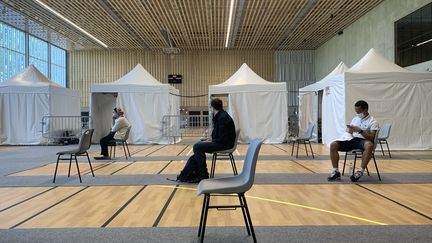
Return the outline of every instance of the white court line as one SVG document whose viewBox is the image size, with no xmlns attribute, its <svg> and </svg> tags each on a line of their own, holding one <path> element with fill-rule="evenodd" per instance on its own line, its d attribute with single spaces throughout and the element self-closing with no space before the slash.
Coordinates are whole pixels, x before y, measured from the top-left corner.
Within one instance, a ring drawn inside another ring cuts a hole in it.
<svg viewBox="0 0 432 243">
<path fill-rule="evenodd" d="M 235 151 L 235 152 L 237 155 L 241 155 L 240 154 L 238 150 L 237 148 Z"/>
<path fill-rule="evenodd" d="M 189 156 L 193 150 L 193 146 L 187 154 L 187 156 Z"/>
</svg>

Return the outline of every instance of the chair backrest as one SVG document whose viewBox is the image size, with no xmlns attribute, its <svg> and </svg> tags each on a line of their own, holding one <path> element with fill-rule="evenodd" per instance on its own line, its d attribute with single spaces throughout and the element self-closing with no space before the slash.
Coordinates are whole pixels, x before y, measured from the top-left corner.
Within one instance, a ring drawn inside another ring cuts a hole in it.
<svg viewBox="0 0 432 243">
<path fill-rule="evenodd" d="M 95 129 L 89 129 L 85 130 L 80 139 L 78 147 L 79 151 L 79 153 L 84 153 L 89 149 L 91 145 L 91 141 L 94 130 Z"/>
<path fill-rule="evenodd" d="M 376 131 L 373 143 L 373 150 L 371 151 L 375 151 L 378 143 L 378 139 L 380 131 L 380 129 L 376 130 Z"/>
<path fill-rule="evenodd" d="M 313 132 L 315 125 L 314 123 L 311 123 L 307 130 L 305 135 L 305 139 L 309 139 L 308 140 L 312 139 L 313 133 Z"/>
<path fill-rule="evenodd" d="M 132 125 L 128 126 L 124 136 L 122 140 L 125 141 L 127 141 L 128 140 L 131 129 L 132 126 L 130 126 Z"/>
<path fill-rule="evenodd" d="M 388 139 L 388 138 L 390 135 L 390 130 L 392 125 L 389 123 L 384 123 L 383 128 L 380 130 L 379 137 L 377 138 L 382 139 Z"/>
<path fill-rule="evenodd" d="M 255 139 L 253 140 L 252 140 L 248 148 L 244 162 L 243 169 L 241 173 L 237 176 L 241 177 L 243 182 L 245 182 L 241 189 L 242 192 L 245 192 L 251 188 L 254 182 L 256 167 L 258 157 L 260 149 L 262 144 L 262 140 L 260 139 Z"/>
</svg>

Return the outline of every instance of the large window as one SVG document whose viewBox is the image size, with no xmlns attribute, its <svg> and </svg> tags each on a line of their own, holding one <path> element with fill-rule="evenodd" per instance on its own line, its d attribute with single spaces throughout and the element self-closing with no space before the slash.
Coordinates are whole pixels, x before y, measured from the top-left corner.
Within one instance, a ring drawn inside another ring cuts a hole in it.
<svg viewBox="0 0 432 243">
<path fill-rule="evenodd" d="M 396 55 L 396 63 L 403 67 L 408 66 L 427 61 L 432 60 L 432 2 L 410 14 L 395 22 Z"/>
<path fill-rule="evenodd" d="M 60 48 L 50 45 L 51 49 L 51 64 L 50 62 L 51 68 L 51 79 L 60 85 L 64 87 L 66 87 L 66 51 Z"/>
<path fill-rule="evenodd" d="M 49 76 L 48 67 L 48 43 L 35 37 L 31 36 L 29 38 L 29 64 L 32 64 L 47 77 Z"/>
<path fill-rule="evenodd" d="M 46 76 L 63 87 L 66 87 L 66 50 L 60 48 L 50 44 L 49 43 L 10 26 L 1 22 L 0 23 L 0 83 L 12 77 L 22 71 L 26 67 L 26 63 L 33 65 Z M 28 47 L 26 40 L 28 36 Z"/>
<path fill-rule="evenodd" d="M 26 63 L 25 42 L 25 33 L 9 26 L 0 22 L 0 79 L 0 83 L 12 77 L 18 73 L 24 68 Z"/>
</svg>

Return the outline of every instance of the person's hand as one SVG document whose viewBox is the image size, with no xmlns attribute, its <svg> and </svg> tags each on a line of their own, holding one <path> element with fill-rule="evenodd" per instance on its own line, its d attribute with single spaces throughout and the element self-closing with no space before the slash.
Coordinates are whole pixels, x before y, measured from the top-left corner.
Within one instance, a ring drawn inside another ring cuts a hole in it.
<svg viewBox="0 0 432 243">
<path fill-rule="evenodd" d="M 347 132 L 351 134 L 355 131 L 353 131 L 353 126 L 349 125 L 347 125 Z"/>
<path fill-rule="evenodd" d="M 351 129 L 355 132 L 360 132 L 362 129 L 360 127 L 356 126 L 351 126 Z"/>
</svg>

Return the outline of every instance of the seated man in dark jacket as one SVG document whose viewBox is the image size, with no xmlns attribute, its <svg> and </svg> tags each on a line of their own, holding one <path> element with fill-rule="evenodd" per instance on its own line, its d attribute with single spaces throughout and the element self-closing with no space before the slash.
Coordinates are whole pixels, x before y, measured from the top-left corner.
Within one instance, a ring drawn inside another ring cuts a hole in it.
<svg viewBox="0 0 432 243">
<path fill-rule="evenodd" d="M 233 147 L 236 139 L 235 126 L 233 121 L 231 117 L 227 112 L 223 110 L 222 100 L 216 98 L 211 101 L 211 108 L 214 116 L 212 120 L 213 122 L 213 129 L 211 137 L 211 141 L 201 141 L 197 143 L 193 146 L 193 150 L 195 158 L 197 162 L 197 178 L 190 182 L 198 182 L 202 179 L 207 179 L 209 176 L 208 170 L 207 170 L 206 157 L 205 153 L 211 153 L 217 151 L 229 149 Z"/>
</svg>

